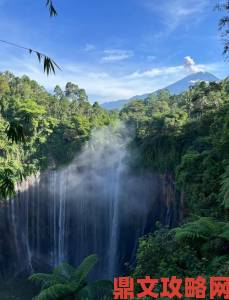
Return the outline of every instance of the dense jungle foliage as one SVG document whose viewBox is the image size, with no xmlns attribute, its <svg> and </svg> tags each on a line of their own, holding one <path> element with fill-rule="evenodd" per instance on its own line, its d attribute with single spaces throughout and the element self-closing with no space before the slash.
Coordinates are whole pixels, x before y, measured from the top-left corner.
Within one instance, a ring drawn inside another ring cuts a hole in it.
<svg viewBox="0 0 229 300">
<path fill-rule="evenodd" d="M 212 82 L 211 83 L 201 82 L 179 96 L 172 96 L 166 91 L 162 91 L 157 95 L 153 94 L 144 101 L 135 101 L 126 106 L 121 112 L 121 118 L 136 128 L 136 137 L 132 144 L 132 149 L 138 150 L 136 157 L 136 165 L 140 165 L 158 172 L 163 176 L 169 177 L 176 194 L 174 201 L 178 201 L 183 214 L 180 226 L 174 229 L 163 228 L 158 223 L 156 231 L 140 239 L 136 265 L 133 271 L 134 277 L 139 278 L 149 275 L 155 278 L 168 277 L 174 275 L 182 277 L 195 277 L 199 275 L 229 275 L 229 224 L 228 220 L 229 198 L 229 82 L 228 78 L 218 83 Z"/>
<path fill-rule="evenodd" d="M 64 91 L 58 86 L 55 87 L 53 94 L 49 93 L 41 86 L 26 76 L 19 78 L 8 72 L 0 73 L 0 184 L 0 192 L 1 198 L 6 198 L 14 193 L 15 184 L 31 174 L 66 163 L 73 159 L 76 153 L 89 138 L 91 130 L 111 123 L 116 118 L 116 114 L 104 110 L 95 102 L 92 106 L 88 101 L 87 96 L 84 90 L 72 83 L 67 83 Z"/>
</svg>

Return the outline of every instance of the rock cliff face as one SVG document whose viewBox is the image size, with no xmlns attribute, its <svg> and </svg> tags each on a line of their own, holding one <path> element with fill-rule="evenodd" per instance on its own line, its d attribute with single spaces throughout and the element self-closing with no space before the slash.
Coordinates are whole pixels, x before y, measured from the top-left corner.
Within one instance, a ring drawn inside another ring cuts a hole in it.
<svg viewBox="0 0 229 300">
<path fill-rule="evenodd" d="M 133 263 L 135 255 L 139 237 L 153 230 L 157 221 L 164 225 L 173 226 L 179 221 L 179 206 L 177 202 L 177 193 L 170 175 L 159 176 L 143 170 L 133 170 L 128 167 L 128 153 L 120 135 L 113 136 L 104 128 L 105 132 L 98 132 L 72 164 L 60 170 L 51 170 L 38 176 L 29 178 L 26 182 L 17 187 L 17 196 L 6 204 L 0 210 L 0 274 L 2 278 L 11 277 L 21 272 L 30 273 L 34 271 L 40 271 L 56 266 L 63 261 L 67 261 L 71 264 L 76 265 L 80 263 L 85 256 L 95 253 L 99 256 L 100 260 L 92 277 L 97 278 L 111 278 L 115 275 L 121 274 L 129 264 Z"/>
<path fill-rule="evenodd" d="M 162 186 L 163 184 L 162 191 L 162 198 L 164 205 L 165 203 L 166 211 L 166 216 L 165 214 L 163 223 L 170 227 L 174 227 L 175 226 L 181 222 L 184 216 L 184 194 L 178 190 L 175 184 L 175 181 L 172 173 L 168 172 L 166 172 L 162 177 Z"/>
<path fill-rule="evenodd" d="M 23 184 L 23 188 L 19 188 L 17 196 L 1 208 L 0 231 L 0 270 L 2 278 L 8 278 L 23 272 L 28 273 L 57 265 L 64 260 L 76 266 L 86 255 L 96 252 L 101 259 L 93 276 L 97 278 L 109 278 L 122 272 L 134 259 L 139 237 L 153 230 L 156 222 L 160 221 L 163 225 L 173 226 L 180 220 L 179 206 L 176 200 L 176 193 L 171 178 L 167 173 L 163 178 L 150 174 L 122 174 L 119 179 L 114 176 L 105 186 L 100 182 L 95 182 L 92 175 L 91 182 L 77 183 L 77 176 L 73 182 L 72 169 L 60 172 L 50 171 Z M 105 173 L 100 176 L 111 176 Z"/>
</svg>

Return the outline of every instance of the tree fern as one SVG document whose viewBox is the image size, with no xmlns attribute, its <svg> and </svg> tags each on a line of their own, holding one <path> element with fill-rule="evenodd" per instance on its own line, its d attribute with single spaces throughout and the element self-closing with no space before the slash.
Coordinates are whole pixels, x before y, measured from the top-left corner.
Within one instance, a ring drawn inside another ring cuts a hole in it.
<svg viewBox="0 0 229 300">
<path fill-rule="evenodd" d="M 84 259 L 77 269 L 66 263 L 62 263 L 57 267 L 53 270 L 52 274 L 46 274 L 40 273 L 32 275 L 30 278 L 31 281 L 41 283 L 41 291 L 39 295 L 34 298 L 34 300 L 41 300 L 64 299 L 68 298 L 80 300 L 81 299 L 103 299 L 104 296 L 111 299 L 112 295 L 112 283 L 109 281 L 97 281 L 88 285 L 86 283 L 86 279 L 88 274 L 94 266 L 98 259 L 96 255 L 90 255 Z"/>
<path fill-rule="evenodd" d="M 176 239 L 180 241 L 190 240 L 196 240 L 201 239 L 205 240 L 209 238 L 218 234 L 219 232 L 219 225 L 218 223 L 213 221 L 213 219 L 206 217 L 202 217 L 197 220 L 196 221 L 187 223 L 182 226 L 175 229 L 174 230 Z"/>
</svg>

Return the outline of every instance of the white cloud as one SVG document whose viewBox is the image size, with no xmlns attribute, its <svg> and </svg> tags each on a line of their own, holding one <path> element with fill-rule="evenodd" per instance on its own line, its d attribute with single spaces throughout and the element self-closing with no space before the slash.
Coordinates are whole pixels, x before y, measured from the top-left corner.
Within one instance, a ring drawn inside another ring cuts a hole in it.
<svg viewBox="0 0 229 300">
<path fill-rule="evenodd" d="M 189 56 L 185 56 L 187 57 L 184 57 L 184 67 L 189 71 L 194 73 L 197 72 L 204 71 L 202 67 L 201 69 L 201 66 L 196 65 L 195 61 Z"/>
<path fill-rule="evenodd" d="M 170 66 L 163 66 L 139 71 L 117 74 L 109 65 L 109 69 L 104 65 L 98 64 L 98 66 L 81 63 L 64 62 L 58 61 L 62 68 L 62 71 L 57 71 L 56 75 L 50 75 L 48 78 L 42 71 L 42 66 L 37 62 L 35 57 L 26 55 L 18 58 L 18 53 L 14 56 L 8 53 L 3 55 L 0 50 L 0 54 L 2 58 L 0 61 L 0 71 L 10 70 L 15 74 L 19 76 L 25 74 L 37 81 L 51 91 L 58 83 L 63 89 L 67 81 L 71 81 L 77 83 L 80 87 L 85 88 L 91 101 L 96 101 L 103 102 L 111 100 L 123 99 L 127 99 L 135 95 L 153 92 L 155 90 L 166 86 L 184 77 L 190 72 L 184 65 Z M 221 63 L 214 63 L 216 64 L 202 65 L 194 65 L 206 71 L 210 71 L 217 76 L 222 77 L 228 75 L 227 64 Z"/>
<path fill-rule="evenodd" d="M 165 76 L 175 74 L 177 74 L 184 69 L 183 66 L 175 66 L 173 67 L 162 67 L 154 68 L 147 70 L 141 72 L 137 71 L 129 75 L 128 76 L 129 79 L 146 78 L 152 78 L 160 76 Z"/>
<path fill-rule="evenodd" d="M 102 62 L 112 62 L 124 60 L 129 58 L 133 56 L 134 55 L 133 51 L 126 50 L 114 49 L 108 49 L 110 50 L 105 50 L 104 53 L 105 55 L 101 58 Z"/>
</svg>

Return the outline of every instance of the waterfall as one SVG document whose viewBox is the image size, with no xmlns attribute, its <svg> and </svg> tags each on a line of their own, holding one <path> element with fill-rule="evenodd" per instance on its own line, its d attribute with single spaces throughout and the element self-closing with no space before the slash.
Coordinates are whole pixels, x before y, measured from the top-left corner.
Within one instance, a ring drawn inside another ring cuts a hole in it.
<svg viewBox="0 0 229 300">
<path fill-rule="evenodd" d="M 109 264 L 109 276 L 110 278 L 114 277 L 115 271 L 116 273 L 116 268 L 115 268 L 118 257 L 118 235 L 119 225 L 118 227 L 119 221 L 119 210 L 120 190 L 120 180 L 122 168 L 122 157 L 120 157 L 118 161 L 118 165 L 116 170 L 115 172 L 114 185 L 113 198 L 112 196 L 111 207 L 112 210 L 111 215 L 112 213 L 111 220 L 111 224 L 110 243 L 109 250 L 108 252 L 110 257 Z"/>
<path fill-rule="evenodd" d="M 60 191 L 59 204 L 59 210 L 58 227 L 59 231 L 58 236 L 58 264 L 65 260 L 65 232 L 66 212 L 66 177 L 68 175 L 64 172 L 61 179 Z"/>
<path fill-rule="evenodd" d="M 3 237 L 0 244 L 0 268 L 7 274 L 15 273 L 24 268 L 29 272 L 46 270 L 54 267 L 65 261 L 77 266 L 85 256 L 95 253 L 99 256 L 99 262 L 92 275 L 95 278 L 112 278 L 124 272 L 126 266 L 132 263 L 138 242 L 138 238 L 152 229 L 153 224 L 157 219 L 163 223 L 166 207 L 161 200 L 162 186 L 160 177 L 142 170 L 138 171 L 130 169 L 128 162 L 130 158 L 127 148 L 129 140 L 125 127 L 121 126 L 118 128 L 106 127 L 99 130 L 94 130 L 91 138 L 74 160 L 70 165 L 56 170 L 50 170 L 29 179 L 18 188 L 17 197 L 6 206 L 9 228 L 7 232 L 4 224 L 0 222 L 0 233 Z M 4 249 L 8 247 L 8 253 Z"/>
<path fill-rule="evenodd" d="M 27 192 L 25 200 L 25 234 L 24 236 L 26 248 L 27 258 L 27 265 L 29 269 L 30 272 L 33 272 L 32 261 L 32 257 L 30 249 L 29 232 L 29 195 Z M 27 188 L 28 190 L 28 185 Z"/>
<path fill-rule="evenodd" d="M 56 194 L 55 190 L 57 182 L 56 180 L 57 174 L 54 172 L 53 171 L 51 178 L 51 182 L 50 186 L 51 186 L 50 194 L 53 194 L 52 201 L 54 203 L 50 204 L 53 206 L 53 252 L 53 265 L 56 266 L 57 266 L 59 262 L 58 259 L 58 246 L 57 239 L 58 241 L 57 234 L 57 225 L 56 227 L 57 221 L 57 216 L 56 209 L 57 211 L 56 198 Z"/>
</svg>

